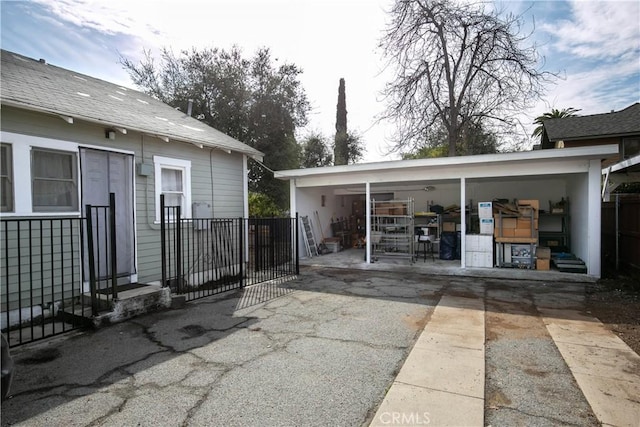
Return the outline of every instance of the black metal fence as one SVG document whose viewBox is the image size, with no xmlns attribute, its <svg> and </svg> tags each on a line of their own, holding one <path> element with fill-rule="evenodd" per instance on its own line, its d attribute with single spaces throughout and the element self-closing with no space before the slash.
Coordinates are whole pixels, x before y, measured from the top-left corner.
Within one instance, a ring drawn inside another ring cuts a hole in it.
<svg viewBox="0 0 640 427">
<path fill-rule="evenodd" d="M 110 206 L 86 206 L 86 217 L 64 218 L 1 218 L 0 223 L 0 280 L 1 302 L 0 328 L 12 347 L 73 330 L 88 324 L 88 319 L 103 309 L 108 309 L 111 300 L 117 297 L 111 272 L 115 271 L 115 226 L 113 222 L 115 205 L 112 198 Z"/>
<path fill-rule="evenodd" d="M 296 243 L 297 219 L 287 218 L 254 219 L 238 218 L 182 218 L 181 206 L 165 206 L 163 197 L 161 197 L 161 207 L 162 283 L 170 288 L 173 293 L 186 295 L 188 300 L 200 298 L 254 284 L 298 274 L 299 270 Z"/>
</svg>

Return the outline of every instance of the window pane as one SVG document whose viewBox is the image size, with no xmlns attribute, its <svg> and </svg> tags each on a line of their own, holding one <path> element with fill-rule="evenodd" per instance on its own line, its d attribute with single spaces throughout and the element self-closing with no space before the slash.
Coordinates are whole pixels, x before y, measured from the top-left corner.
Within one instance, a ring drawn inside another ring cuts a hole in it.
<svg viewBox="0 0 640 427">
<path fill-rule="evenodd" d="M 78 210 L 78 192 L 76 166 L 76 158 L 74 153 L 55 152 L 35 149 L 32 152 L 32 196 L 33 210 L 38 212 L 47 211 L 73 211 Z"/>
<path fill-rule="evenodd" d="M 623 142 L 623 153 L 625 159 L 636 156 L 636 155 L 640 154 L 640 139 L 624 139 Z"/>
<path fill-rule="evenodd" d="M 0 203 L 3 211 L 12 211 L 12 195 L 11 191 L 12 189 L 11 184 L 6 177 L 0 177 L 0 186 L 1 184 L 0 193 Z"/>
<path fill-rule="evenodd" d="M 4 176 L 3 177 L 8 175 L 8 171 L 9 159 L 8 160 L 9 151 L 8 147 L 4 145 L 0 146 L 0 176 Z"/>
<path fill-rule="evenodd" d="M 12 157 L 11 146 L 3 144 L 0 147 L 0 211 L 5 212 L 13 211 L 13 185 L 12 162 Z"/>
<path fill-rule="evenodd" d="M 162 183 L 162 191 L 177 191 L 182 192 L 182 171 L 180 170 L 163 168 L 161 173 Z"/>
<path fill-rule="evenodd" d="M 181 194 L 169 193 L 170 194 L 164 193 L 165 199 L 165 206 L 181 206 L 182 204 L 182 196 Z"/>
<path fill-rule="evenodd" d="M 73 179 L 75 166 L 73 162 L 74 158 L 72 154 L 59 153 L 43 151 L 33 151 L 33 168 L 32 172 L 35 178 L 41 178 Z"/>
<path fill-rule="evenodd" d="M 33 195 L 32 193 L 34 207 L 45 208 L 66 207 L 75 208 L 76 190 L 73 182 L 56 181 L 38 180 L 34 180 L 33 187 Z"/>
</svg>

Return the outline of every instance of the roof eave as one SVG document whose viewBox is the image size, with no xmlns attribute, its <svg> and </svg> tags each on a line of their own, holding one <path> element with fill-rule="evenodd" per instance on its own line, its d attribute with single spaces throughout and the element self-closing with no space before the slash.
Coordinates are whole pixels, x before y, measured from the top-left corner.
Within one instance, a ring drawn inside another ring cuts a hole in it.
<svg viewBox="0 0 640 427">
<path fill-rule="evenodd" d="M 275 177 L 284 180 L 289 180 L 298 178 L 336 174 L 344 172 L 359 172 L 364 173 L 385 170 L 402 169 L 455 166 L 459 167 L 475 164 L 490 164 L 511 162 L 515 163 L 527 161 L 541 161 L 563 157 L 570 159 L 601 159 L 618 153 L 619 147 L 613 144 L 594 146 L 547 150 L 479 155 L 408 160 L 399 160 L 352 165 L 316 168 L 275 171 Z"/>
<path fill-rule="evenodd" d="M 262 161 L 265 154 L 257 150 L 241 150 L 221 144 L 215 144 L 205 140 L 194 139 L 186 138 L 164 133 L 160 133 L 152 129 L 148 129 L 106 121 L 63 111 L 57 111 L 38 107 L 34 105 L 13 100 L 9 100 L 2 98 L 0 103 L 7 106 L 45 114 L 64 116 L 75 118 L 87 122 L 115 128 L 122 128 L 166 140 L 172 140 L 189 143 L 202 148 L 206 147 L 219 149 L 229 153 L 233 151 L 250 156 L 255 159 Z"/>
</svg>

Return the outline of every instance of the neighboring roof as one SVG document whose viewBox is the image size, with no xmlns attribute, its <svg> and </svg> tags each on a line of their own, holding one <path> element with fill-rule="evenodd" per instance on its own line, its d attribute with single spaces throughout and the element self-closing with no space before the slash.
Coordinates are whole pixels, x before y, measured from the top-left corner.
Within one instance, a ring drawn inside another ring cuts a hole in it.
<svg viewBox="0 0 640 427">
<path fill-rule="evenodd" d="M 35 111 L 65 116 L 113 127 L 136 131 L 159 137 L 165 140 L 177 140 L 191 143 L 203 147 L 219 148 L 225 151 L 235 151 L 262 160 L 263 153 L 195 119 L 176 109 L 141 92 L 58 67 L 11 52 L 2 49 L 0 68 L 1 72 L 0 99 L 2 104 Z"/>
<path fill-rule="evenodd" d="M 586 147 L 479 155 L 390 161 L 338 166 L 276 171 L 275 177 L 284 180 L 295 180 L 297 186 L 341 185 L 345 184 L 370 182 L 417 181 L 428 179 L 450 179 L 519 176 L 576 173 L 584 172 L 588 166 L 588 160 L 599 160 L 618 153 L 618 145 L 611 144 Z"/>
<path fill-rule="evenodd" d="M 636 103 L 620 111 L 608 113 L 583 116 L 570 117 L 544 120 L 543 124 L 548 140 L 552 142 L 563 140 L 596 139 L 596 138 L 626 136 L 636 135 L 640 134 L 640 103 Z"/>
</svg>

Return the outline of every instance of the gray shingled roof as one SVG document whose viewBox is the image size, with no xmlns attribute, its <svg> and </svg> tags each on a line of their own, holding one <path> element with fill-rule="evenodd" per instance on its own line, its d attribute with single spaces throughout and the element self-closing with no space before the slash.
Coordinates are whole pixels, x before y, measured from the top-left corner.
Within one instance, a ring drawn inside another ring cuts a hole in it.
<svg viewBox="0 0 640 427">
<path fill-rule="evenodd" d="M 610 113 L 545 120 L 543 123 L 549 141 L 584 139 L 591 139 L 603 137 L 628 136 L 640 134 L 640 103 L 636 103 L 624 109 L 616 112 Z"/>
<path fill-rule="evenodd" d="M 198 145 L 243 153 L 262 161 L 263 153 L 143 93 L 29 58 L 9 51 L 2 50 L 1 63 L 1 83 L 0 96 L 1 104 L 72 117 L 78 119 L 158 136 L 164 139 L 184 141 Z"/>
</svg>

